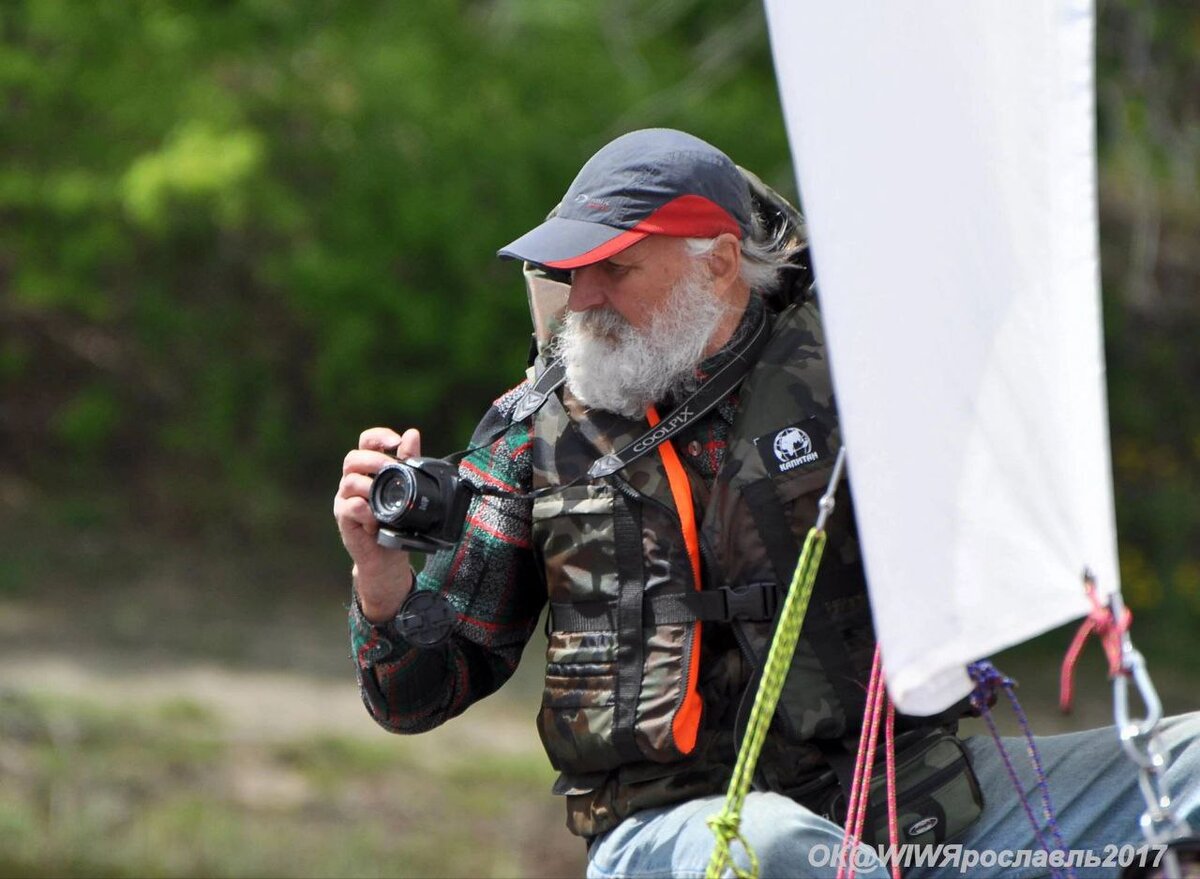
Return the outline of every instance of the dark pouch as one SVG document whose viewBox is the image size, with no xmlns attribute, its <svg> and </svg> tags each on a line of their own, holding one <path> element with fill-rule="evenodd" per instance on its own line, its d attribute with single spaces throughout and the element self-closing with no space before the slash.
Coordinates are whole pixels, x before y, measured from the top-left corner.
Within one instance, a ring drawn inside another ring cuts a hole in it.
<svg viewBox="0 0 1200 879">
<path fill-rule="evenodd" d="M 896 757 L 896 790 L 898 829 L 898 844 L 940 844 L 956 839 L 981 816 L 983 808 L 982 793 L 965 748 L 955 735 L 939 731 L 898 750 Z M 878 759 L 870 790 L 869 804 L 862 834 L 862 842 L 870 846 L 889 845 L 886 767 L 884 761 Z M 839 790 L 826 812 L 841 824 L 845 822 L 847 808 L 846 795 Z"/>
</svg>

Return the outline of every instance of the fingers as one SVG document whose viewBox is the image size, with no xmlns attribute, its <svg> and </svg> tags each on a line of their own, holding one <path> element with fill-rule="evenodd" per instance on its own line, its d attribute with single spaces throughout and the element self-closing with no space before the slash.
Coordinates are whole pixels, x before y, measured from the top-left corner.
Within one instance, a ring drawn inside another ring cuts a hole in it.
<svg viewBox="0 0 1200 879">
<path fill-rule="evenodd" d="M 394 457 L 383 452 L 357 449 L 349 452 L 346 456 L 343 463 L 343 475 L 355 473 L 367 476 L 372 476 L 385 466 L 395 462 Z"/>
<path fill-rule="evenodd" d="M 372 480 L 369 476 L 353 472 L 343 474 L 338 491 L 335 497 L 335 502 L 339 499 L 364 498 L 368 497 Z"/>
<path fill-rule="evenodd" d="M 376 427 L 366 430 L 360 435 L 358 448 L 347 454 L 343 464 L 343 474 L 358 473 L 373 475 L 386 464 L 396 459 L 403 460 L 420 454 L 420 432 L 413 427 L 401 434 L 389 428 Z"/>
<path fill-rule="evenodd" d="M 399 446 L 402 436 L 390 428 L 376 427 L 363 431 L 360 435 L 358 445 L 359 449 L 389 452 Z"/>
<path fill-rule="evenodd" d="M 402 459 L 420 454 L 420 432 L 414 428 L 409 428 L 401 434 L 389 428 L 375 427 L 362 432 L 359 439 L 358 448 L 362 450 L 378 451 L 393 454 L 398 458 Z"/>
<path fill-rule="evenodd" d="M 396 457 L 402 460 L 406 458 L 420 455 L 421 439 L 419 431 L 413 427 L 405 431 L 401 437 L 396 453 Z"/>
<path fill-rule="evenodd" d="M 374 535 L 378 529 L 378 523 L 373 514 L 366 499 L 360 496 L 344 497 L 335 498 L 334 509 L 334 514 L 340 530 L 344 534 L 358 527 L 370 535 Z"/>
<path fill-rule="evenodd" d="M 344 530 L 346 526 L 360 526 L 372 533 L 376 530 L 377 524 L 371 511 L 367 500 L 372 480 L 368 476 L 356 473 L 349 473 L 343 476 L 334 499 L 333 511 L 340 529 Z"/>
</svg>

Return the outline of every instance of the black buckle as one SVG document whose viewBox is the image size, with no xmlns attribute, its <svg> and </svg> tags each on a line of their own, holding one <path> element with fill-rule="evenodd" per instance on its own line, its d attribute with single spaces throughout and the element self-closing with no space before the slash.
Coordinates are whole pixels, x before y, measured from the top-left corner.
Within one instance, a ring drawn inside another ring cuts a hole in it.
<svg viewBox="0 0 1200 879">
<path fill-rule="evenodd" d="M 682 597 L 682 602 L 700 621 L 711 621 L 730 622 L 735 620 L 762 621 L 773 619 L 779 606 L 779 590 L 774 582 L 759 582 L 734 586 L 724 586 L 716 589 L 693 592 Z"/>
<path fill-rule="evenodd" d="M 779 602 L 777 588 L 773 582 L 721 587 L 720 591 L 725 597 L 725 620 L 740 620 L 760 621 L 774 618 Z"/>
</svg>

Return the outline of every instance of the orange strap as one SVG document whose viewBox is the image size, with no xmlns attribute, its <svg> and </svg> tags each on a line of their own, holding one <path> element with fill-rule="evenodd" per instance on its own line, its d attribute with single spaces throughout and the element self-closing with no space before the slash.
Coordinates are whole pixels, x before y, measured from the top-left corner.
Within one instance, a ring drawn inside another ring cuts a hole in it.
<svg viewBox="0 0 1200 879">
<path fill-rule="evenodd" d="M 665 440 L 658 447 L 680 522 L 686 549 L 692 568 L 694 589 L 701 590 L 701 569 L 698 530 L 690 483 L 678 454 L 670 440 Z M 696 686 L 699 671 L 701 623 L 697 621 L 693 627 L 685 697 L 671 725 L 677 748 L 685 754 L 693 750 L 699 730 L 702 705 Z M 656 426 L 661 419 L 653 405 L 647 409 L 646 416 L 651 427 Z"/>
<path fill-rule="evenodd" d="M 701 589 L 701 573 L 698 531 L 690 483 L 678 454 L 671 442 L 667 440 L 659 444 L 658 449 L 666 471 L 669 485 L 681 523 L 687 553 L 690 559 L 693 575 L 694 589 Z M 655 408 L 652 404 L 647 410 L 646 416 L 650 426 L 654 428 L 661 420 Z"/>
</svg>

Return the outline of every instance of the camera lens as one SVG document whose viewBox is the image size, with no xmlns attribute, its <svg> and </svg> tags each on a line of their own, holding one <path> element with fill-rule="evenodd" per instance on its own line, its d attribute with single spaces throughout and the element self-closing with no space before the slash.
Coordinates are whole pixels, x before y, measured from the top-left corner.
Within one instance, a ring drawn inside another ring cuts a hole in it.
<svg viewBox="0 0 1200 879">
<path fill-rule="evenodd" d="M 411 506 L 415 492 L 415 485 L 411 470 L 405 468 L 394 468 L 381 475 L 383 478 L 376 496 L 380 511 L 388 518 L 392 518 L 402 515 Z"/>
<path fill-rule="evenodd" d="M 369 494 L 369 503 L 375 517 L 383 524 L 398 524 L 405 521 L 409 514 L 418 503 L 421 486 L 417 484 L 416 471 L 399 461 L 384 467 L 377 474 L 372 484 Z"/>
<path fill-rule="evenodd" d="M 420 533 L 440 528 L 445 511 L 441 488 L 433 476 L 405 462 L 395 462 L 385 466 L 376 474 L 369 491 L 368 502 L 375 517 L 383 525 Z"/>
</svg>

